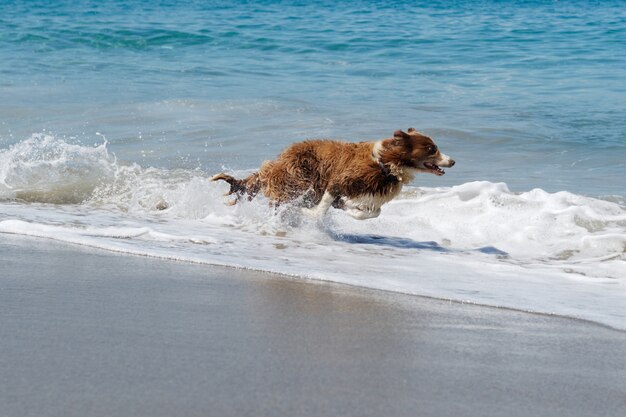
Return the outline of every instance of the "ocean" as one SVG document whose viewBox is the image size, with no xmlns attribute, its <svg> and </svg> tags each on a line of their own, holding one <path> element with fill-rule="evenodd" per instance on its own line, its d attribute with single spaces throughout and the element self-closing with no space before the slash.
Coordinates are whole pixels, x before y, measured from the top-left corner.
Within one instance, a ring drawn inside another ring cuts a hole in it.
<svg viewBox="0 0 626 417">
<path fill-rule="evenodd" d="M 626 330 L 626 4 L 622 1 L 480 1 L 426 2 L 390 1 L 129 2 L 107 1 L 0 1 L 0 240 L 15 235 L 66 242 L 97 250 L 280 273 L 291 279 L 322 280 L 389 291 L 579 318 Z M 275 213 L 263 198 L 228 207 L 224 185 L 209 181 L 213 174 L 223 171 L 245 176 L 293 142 L 313 138 L 331 138 L 351 141 L 376 140 L 411 126 L 429 135 L 457 164 L 443 176 L 421 175 L 374 220 L 357 221 L 334 209 L 321 222 L 304 219 L 287 206 Z M 170 208 L 160 211 L 155 208 L 163 200 Z"/>
</svg>

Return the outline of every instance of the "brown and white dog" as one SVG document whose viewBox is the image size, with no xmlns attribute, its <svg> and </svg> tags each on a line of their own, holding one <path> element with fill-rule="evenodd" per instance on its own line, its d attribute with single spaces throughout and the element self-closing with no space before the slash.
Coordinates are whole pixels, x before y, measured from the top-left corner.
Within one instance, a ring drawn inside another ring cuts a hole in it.
<svg viewBox="0 0 626 417">
<path fill-rule="evenodd" d="M 332 207 L 344 210 L 353 217 L 360 220 L 377 217 L 380 213 L 381 207 L 399 194 L 403 185 L 412 181 L 417 172 L 426 172 L 441 176 L 446 172 L 439 167 L 452 167 L 456 162 L 441 152 L 431 138 L 409 127 L 408 133 L 400 130 L 394 132 L 393 137 L 376 141 L 351 143 L 329 140 L 309 140 L 291 145 L 280 154 L 276 160 L 264 162 L 259 171 L 243 179 L 237 179 L 224 173 L 216 174 L 211 180 L 224 180 L 230 184 L 230 190 L 226 195 L 236 194 L 237 198 L 231 205 L 247 194 L 249 201 L 261 192 L 275 204 L 293 202 L 302 206 L 305 213 L 320 218 Z"/>
</svg>

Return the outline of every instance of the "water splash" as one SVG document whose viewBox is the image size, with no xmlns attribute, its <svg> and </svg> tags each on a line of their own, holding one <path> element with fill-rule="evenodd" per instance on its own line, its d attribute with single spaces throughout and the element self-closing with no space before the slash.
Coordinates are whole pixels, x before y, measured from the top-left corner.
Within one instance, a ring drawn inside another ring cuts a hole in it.
<svg viewBox="0 0 626 417">
<path fill-rule="evenodd" d="M 80 203 L 91 196 L 95 188 L 110 181 L 114 176 L 117 169 L 117 163 L 115 157 L 107 152 L 107 142 L 91 147 L 68 143 L 51 135 L 43 134 L 34 134 L 28 139 L 18 143 L 5 150 L 0 150 L 0 200 L 19 200 L 27 202 L 36 202 L 62 204 L 73 204 Z"/>
</svg>

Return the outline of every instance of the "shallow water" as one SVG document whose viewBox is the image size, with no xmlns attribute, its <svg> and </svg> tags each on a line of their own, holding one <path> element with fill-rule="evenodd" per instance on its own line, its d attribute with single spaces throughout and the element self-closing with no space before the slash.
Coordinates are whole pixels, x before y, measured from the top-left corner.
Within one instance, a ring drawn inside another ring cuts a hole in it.
<svg viewBox="0 0 626 417">
<path fill-rule="evenodd" d="M 377 3 L 196 3 L 189 5 L 155 5 L 149 2 L 52 2 L 0 3 L 0 232 L 37 236 L 117 251 L 211 264 L 238 266 L 389 290 L 581 317 L 626 329 L 626 100 L 626 10 L 621 2 L 535 2 Z M 317 224 L 288 211 L 275 214 L 263 199 L 232 208 L 224 205 L 223 185 L 208 182 L 209 176 L 226 168 L 242 176 L 295 140 L 330 137 L 348 140 L 378 139 L 411 125 L 427 133 L 458 163 L 442 177 L 422 175 L 395 201 L 386 206 L 378 219 L 358 222 L 336 211 Z M 154 208 L 162 200 L 171 207 L 161 213 Z"/>
</svg>

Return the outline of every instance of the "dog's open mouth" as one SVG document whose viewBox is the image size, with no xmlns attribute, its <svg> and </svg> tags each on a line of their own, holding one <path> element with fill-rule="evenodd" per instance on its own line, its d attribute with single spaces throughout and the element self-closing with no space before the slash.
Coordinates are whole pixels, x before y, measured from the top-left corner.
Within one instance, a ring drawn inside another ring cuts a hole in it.
<svg viewBox="0 0 626 417">
<path fill-rule="evenodd" d="M 444 175 L 445 171 L 437 165 L 432 163 L 427 162 L 423 162 L 423 166 L 432 173 L 436 175 Z"/>
</svg>

